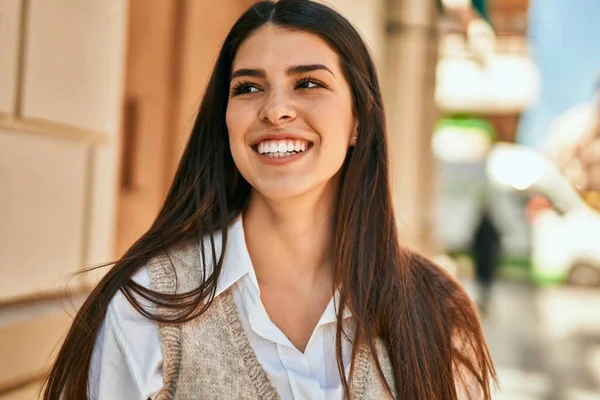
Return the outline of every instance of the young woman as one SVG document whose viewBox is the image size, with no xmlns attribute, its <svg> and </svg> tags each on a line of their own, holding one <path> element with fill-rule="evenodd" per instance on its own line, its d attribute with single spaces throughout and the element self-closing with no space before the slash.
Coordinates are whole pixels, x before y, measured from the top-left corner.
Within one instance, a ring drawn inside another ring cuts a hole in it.
<svg viewBox="0 0 600 400">
<path fill-rule="evenodd" d="M 45 391 L 45 399 L 380 399 L 384 398 L 425 399 L 489 398 L 494 371 L 473 304 L 455 281 L 427 259 L 402 249 L 398 241 L 390 193 L 384 114 L 378 80 L 369 51 L 352 25 L 335 11 L 308 0 L 283 0 L 256 3 L 238 20 L 224 42 L 171 190 L 154 224 L 110 270 L 79 311 L 51 371 Z"/>
</svg>

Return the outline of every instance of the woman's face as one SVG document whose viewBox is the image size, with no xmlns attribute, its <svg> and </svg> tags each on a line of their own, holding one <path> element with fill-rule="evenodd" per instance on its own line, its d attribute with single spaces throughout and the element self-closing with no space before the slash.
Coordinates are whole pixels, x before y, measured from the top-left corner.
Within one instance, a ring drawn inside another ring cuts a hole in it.
<svg viewBox="0 0 600 400">
<path fill-rule="evenodd" d="M 300 195 L 326 186 L 341 168 L 349 147 L 354 144 L 357 124 L 353 114 L 353 102 L 350 88 L 340 68 L 337 54 L 319 37 L 310 33 L 286 30 L 267 24 L 254 33 L 241 45 L 233 62 L 230 95 L 226 115 L 232 155 L 237 168 L 254 189 L 267 198 L 280 199 Z"/>
</svg>

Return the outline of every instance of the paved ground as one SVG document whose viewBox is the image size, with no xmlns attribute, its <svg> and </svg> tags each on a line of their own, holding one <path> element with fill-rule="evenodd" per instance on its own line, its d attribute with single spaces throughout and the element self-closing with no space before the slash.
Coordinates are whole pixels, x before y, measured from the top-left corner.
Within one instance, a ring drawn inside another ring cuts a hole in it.
<svg viewBox="0 0 600 400">
<path fill-rule="evenodd" d="M 587 290 L 567 287 L 538 289 L 523 283 L 501 281 L 495 289 L 489 314 L 484 320 L 484 329 L 499 375 L 502 391 L 496 395 L 495 400 L 600 400 L 600 290 Z M 464 282 L 468 291 L 474 293 L 472 283 Z"/>
</svg>

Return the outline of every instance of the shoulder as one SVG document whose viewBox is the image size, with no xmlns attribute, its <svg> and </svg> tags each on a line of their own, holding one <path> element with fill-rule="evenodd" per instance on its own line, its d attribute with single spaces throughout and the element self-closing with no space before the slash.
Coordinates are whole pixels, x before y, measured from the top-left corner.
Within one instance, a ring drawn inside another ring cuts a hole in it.
<svg viewBox="0 0 600 400">
<path fill-rule="evenodd" d="M 156 323 L 145 316 L 136 309 L 123 293 L 120 289 L 112 298 L 109 303 L 107 309 L 104 326 L 105 330 L 114 331 L 115 337 L 120 345 L 124 347 L 129 347 L 136 339 L 132 333 L 154 332 L 157 328 Z M 133 281 L 144 288 L 150 288 L 150 276 L 147 267 L 142 267 L 132 278 Z M 150 312 L 156 307 L 151 302 L 136 296 L 136 301 L 146 310 Z"/>
<path fill-rule="evenodd" d="M 167 250 L 155 256 L 149 260 L 145 268 L 147 271 L 149 288 L 157 292 L 170 294 L 187 292 L 196 288 L 200 282 L 206 281 L 213 271 L 213 266 L 220 254 L 222 237 L 221 233 L 215 233 L 212 237 L 208 235 L 201 237 L 195 236 L 172 246 Z"/>
<path fill-rule="evenodd" d="M 148 319 L 140 314 L 120 290 L 113 296 L 108 306 L 107 313 L 107 318 L 111 317 L 118 317 L 118 320 L 138 322 L 142 323 L 148 321 Z M 145 288 L 150 289 L 151 287 L 151 281 L 149 271 L 147 266 L 144 266 L 131 277 L 132 281 Z M 139 299 L 140 303 L 145 307 L 152 307 L 152 303 L 142 300 L 144 299 Z"/>
<path fill-rule="evenodd" d="M 157 324 L 143 315 L 130 303 L 122 292 L 118 291 L 109 302 L 103 324 L 97 337 L 90 367 L 90 391 L 94 398 L 111 398 L 115 399 L 136 398 L 147 398 L 159 388 L 162 382 L 162 378 L 159 372 L 162 364 L 162 356 Z M 144 287 L 149 287 L 150 280 L 147 268 L 143 268 L 132 277 L 136 283 Z M 151 305 L 141 302 L 146 308 Z"/>
</svg>

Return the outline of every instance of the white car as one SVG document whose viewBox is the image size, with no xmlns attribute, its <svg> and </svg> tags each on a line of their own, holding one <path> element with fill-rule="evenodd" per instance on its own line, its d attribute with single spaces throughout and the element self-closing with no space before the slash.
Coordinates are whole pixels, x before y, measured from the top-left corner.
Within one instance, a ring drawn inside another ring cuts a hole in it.
<svg viewBox="0 0 600 400">
<path fill-rule="evenodd" d="M 488 159 L 487 170 L 490 180 L 498 186 L 515 190 L 526 191 L 544 196 L 548 201 L 549 207 L 538 208 L 531 216 L 532 244 L 532 278 L 539 283 L 570 283 L 589 286 L 600 286 L 600 212 L 589 206 L 549 159 L 531 149 L 517 145 L 504 143 L 496 145 L 492 150 Z"/>
</svg>

